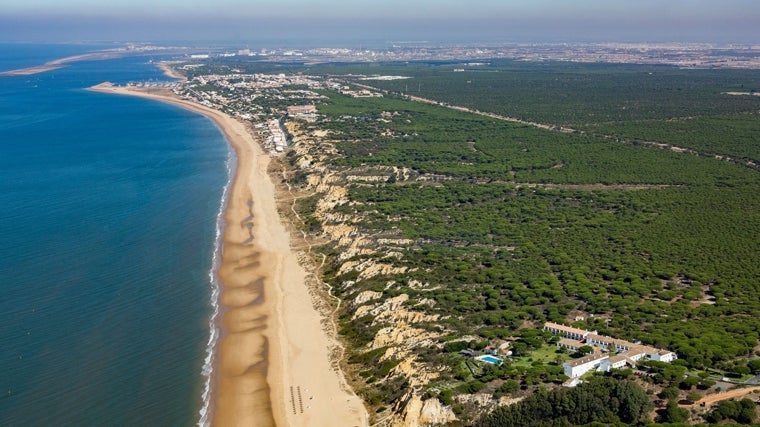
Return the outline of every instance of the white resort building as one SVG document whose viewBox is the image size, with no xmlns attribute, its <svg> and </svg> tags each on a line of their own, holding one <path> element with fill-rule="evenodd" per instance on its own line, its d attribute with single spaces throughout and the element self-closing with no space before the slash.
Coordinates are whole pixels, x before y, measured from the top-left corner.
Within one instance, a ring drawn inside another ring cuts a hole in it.
<svg viewBox="0 0 760 427">
<path fill-rule="evenodd" d="M 576 340 L 564 338 L 562 338 L 557 342 L 557 346 L 561 348 L 565 348 L 571 351 L 578 351 L 581 346 L 585 345 L 581 342 Z"/>
<path fill-rule="evenodd" d="M 559 335 L 564 335 L 565 337 L 577 340 L 583 340 L 587 335 L 591 334 L 592 332 L 559 324 L 550 322 L 546 322 L 543 328 L 544 331 L 548 331 L 554 334 Z M 595 331 L 593 333 L 597 333 Z"/>
<path fill-rule="evenodd" d="M 627 341 L 599 335 L 595 333 L 590 333 L 586 338 L 586 344 L 605 349 L 617 351 L 627 351 L 631 349 L 637 345 Z"/>
<path fill-rule="evenodd" d="M 677 359 L 677 355 L 671 351 L 665 350 L 661 350 L 656 353 L 649 354 L 649 358 L 652 360 L 668 363 L 672 362 L 673 360 Z"/>
<path fill-rule="evenodd" d="M 575 359 L 564 363 L 563 366 L 564 374 L 571 378 L 577 378 L 592 370 L 599 370 L 603 361 L 604 361 L 610 358 L 607 354 L 595 353 L 579 359 Z"/>
<path fill-rule="evenodd" d="M 608 372 L 613 369 L 620 369 L 627 365 L 632 367 L 640 360 L 645 357 L 652 360 L 669 363 L 678 358 L 676 354 L 668 350 L 659 349 L 645 345 L 605 336 L 598 335 L 596 331 L 588 331 L 550 322 L 546 322 L 542 330 L 566 337 L 557 342 L 558 347 L 576 351 L 582 346 L 587 345 L 595 348 L 595 352 L 582 358 L 568 361 L 563 364 L 564 374 L 571 378 L 576 378 L 592 370 Z M 617 353 L 611 357 L 610 352 Z"/>
<path fill-rule="evenodd" d="M 600 365 L 599 370 L 607 372 L 613 369 L 621 369 L 627 365 L 634 366 L 635 362 L 631 359 L 625 356 L 621 355 L 617 355 L 604 359 Z"/>
</svg>

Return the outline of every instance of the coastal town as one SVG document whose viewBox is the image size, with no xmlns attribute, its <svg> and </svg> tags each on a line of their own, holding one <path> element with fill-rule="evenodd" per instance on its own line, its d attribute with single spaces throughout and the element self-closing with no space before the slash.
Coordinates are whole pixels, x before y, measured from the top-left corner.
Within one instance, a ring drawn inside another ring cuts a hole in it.
<svg viewBox="0 0 760 427">
<path fill-rule="evenodd" d="M 264 147 L 273 152 L 282 153 L 288 145 L 288 137 L 283 120 L 285 117 L 310 122 L 317 118 L 317 109 L 315 103 L 327 98 L 318 91 L 331 90 L 354 98 L 373 97 L 383 97 L 380 92 L 359 88 L 351 88 L 342 80 L 298 74 L 249 74 L 236 73 L 220 75 L 202 75 L 183 82 L 132 82 L 127 86 L 138 88 L 162 88 L 169 89 L 179 97 L 226 113 L 252 123 L 262 138 Z M 188 71 L 195 67 L 184 65 L 180 70 Z"/>
<path fill-rule="evenodd" d="M 559 61 L 590 63 L 652 64 L 676 66 L 686 68 L 736 68 L 755 69 L 760 68 L 760 45 L 752 44 L 677 43 L 496 43 L 480 45 L 456 44 L 452 45 L 423 42 L 393 43 L 389 46 L 353 47 L 325 47 L 304 49 L 294 48 L 271 48 L 227 50 L 209 49 L 209 53 L 187 55 L 191 59 L 251 59 L 273 61 L 281 63 L 354 62 L 419 61 L 459 61 L 465 66 L 487 59 L 506 59 L 532 62 Z"/>
</svg>

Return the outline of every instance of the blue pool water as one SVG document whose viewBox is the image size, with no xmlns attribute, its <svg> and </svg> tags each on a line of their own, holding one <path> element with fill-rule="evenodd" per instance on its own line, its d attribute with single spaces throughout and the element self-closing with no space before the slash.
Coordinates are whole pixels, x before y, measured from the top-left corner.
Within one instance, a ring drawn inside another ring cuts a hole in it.
<svg viewBox="0 0 760 427">
<path fill-rule="evenodd" d="M 495 364 L 500 364 L 502 361 L 498 358 L 494 356 L 488 355 L 482 355 L 484 356 L 479 356 L 475 359 L 480 360 L 488 363 Z"/>
</svg>

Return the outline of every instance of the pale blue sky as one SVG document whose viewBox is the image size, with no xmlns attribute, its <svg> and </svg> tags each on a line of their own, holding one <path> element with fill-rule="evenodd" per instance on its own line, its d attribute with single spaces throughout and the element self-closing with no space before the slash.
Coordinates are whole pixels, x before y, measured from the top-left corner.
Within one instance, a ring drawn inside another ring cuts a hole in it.
<svg viewBox="0 0 760 427">
<path fill-rule="evenodd" d="M 284 38 L 295 40 L 301 38 L 345 40 L 365 39 L 390 40 L 414 39 L 550 41 L 679 41 L 760 42 L 760 7 L 757 0 L 496 0 L 465 1 L 445 0 L 324 1 L 286 0 L 274 1 L 238 0 L 0 0 L 0 40 L 71 40 L 86 39 L 175 40 L 208 39 L 237 41 Z"/>
</svg>

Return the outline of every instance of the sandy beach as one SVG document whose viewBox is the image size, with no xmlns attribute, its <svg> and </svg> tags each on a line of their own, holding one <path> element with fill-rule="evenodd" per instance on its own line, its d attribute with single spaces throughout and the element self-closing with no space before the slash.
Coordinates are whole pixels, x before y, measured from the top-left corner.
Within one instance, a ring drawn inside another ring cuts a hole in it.
<svg viewBox="0 0 760 427">
<path fill-rule="evenodd" d="M 105 51 L 86 54 L 71 56 L 50 61 L 42 65 L 0 72 L 0 76 L 22 76 L 38 74 L 62 68 L 66 66 L 66 64 L 73 62 L 89 60 L 104 60 L 118 58 L 127 55 L 127 52 L 123 51 Z"/>
<path fill-rule="evenodd" d="M 290 236 L 277 211 L 275 200 L 275 187 L 267 172 L 269 157 L 243 123 L 223 113 L 176 97 L 168 90 L 145 90 L 101 84 L 91 89 L 105 93 L 139 96 L 173 104 L 211 118 L 224 133 L 237 155 L 237 166 L 224 216 L 223 254 L 218 274 L 222 284 L 221 301 L 221 337 L 216 358 L 212 390 L 212 417 L 214 426 L 367 426 L 368 417 L 361 401 L 348 387 L 340 370 L 333 367 L 328 354 L 335 341 L 322 327 L 322 316 L 314 306 L 307 283 L 307 274 L 290 245 Z"/>
<path fill-rule="evenodd" d="M 12 70 L 0 72 L 0 76 L 21 76 L 32 75 L 54 70 L 64 67 L 64 63 L 58 63 L 50 62 L 43 65 L 38 66 Z"/>
<path fill-rule="evenodd" d="M 157 64 L 164 74 L 166 76 L 170 78 L 178 79 L 184 81 L 188 79 L 182 74 L 181 74 L 172 67 L 172 62 L 166 61 L 162 61 Z"/>
</svg>

